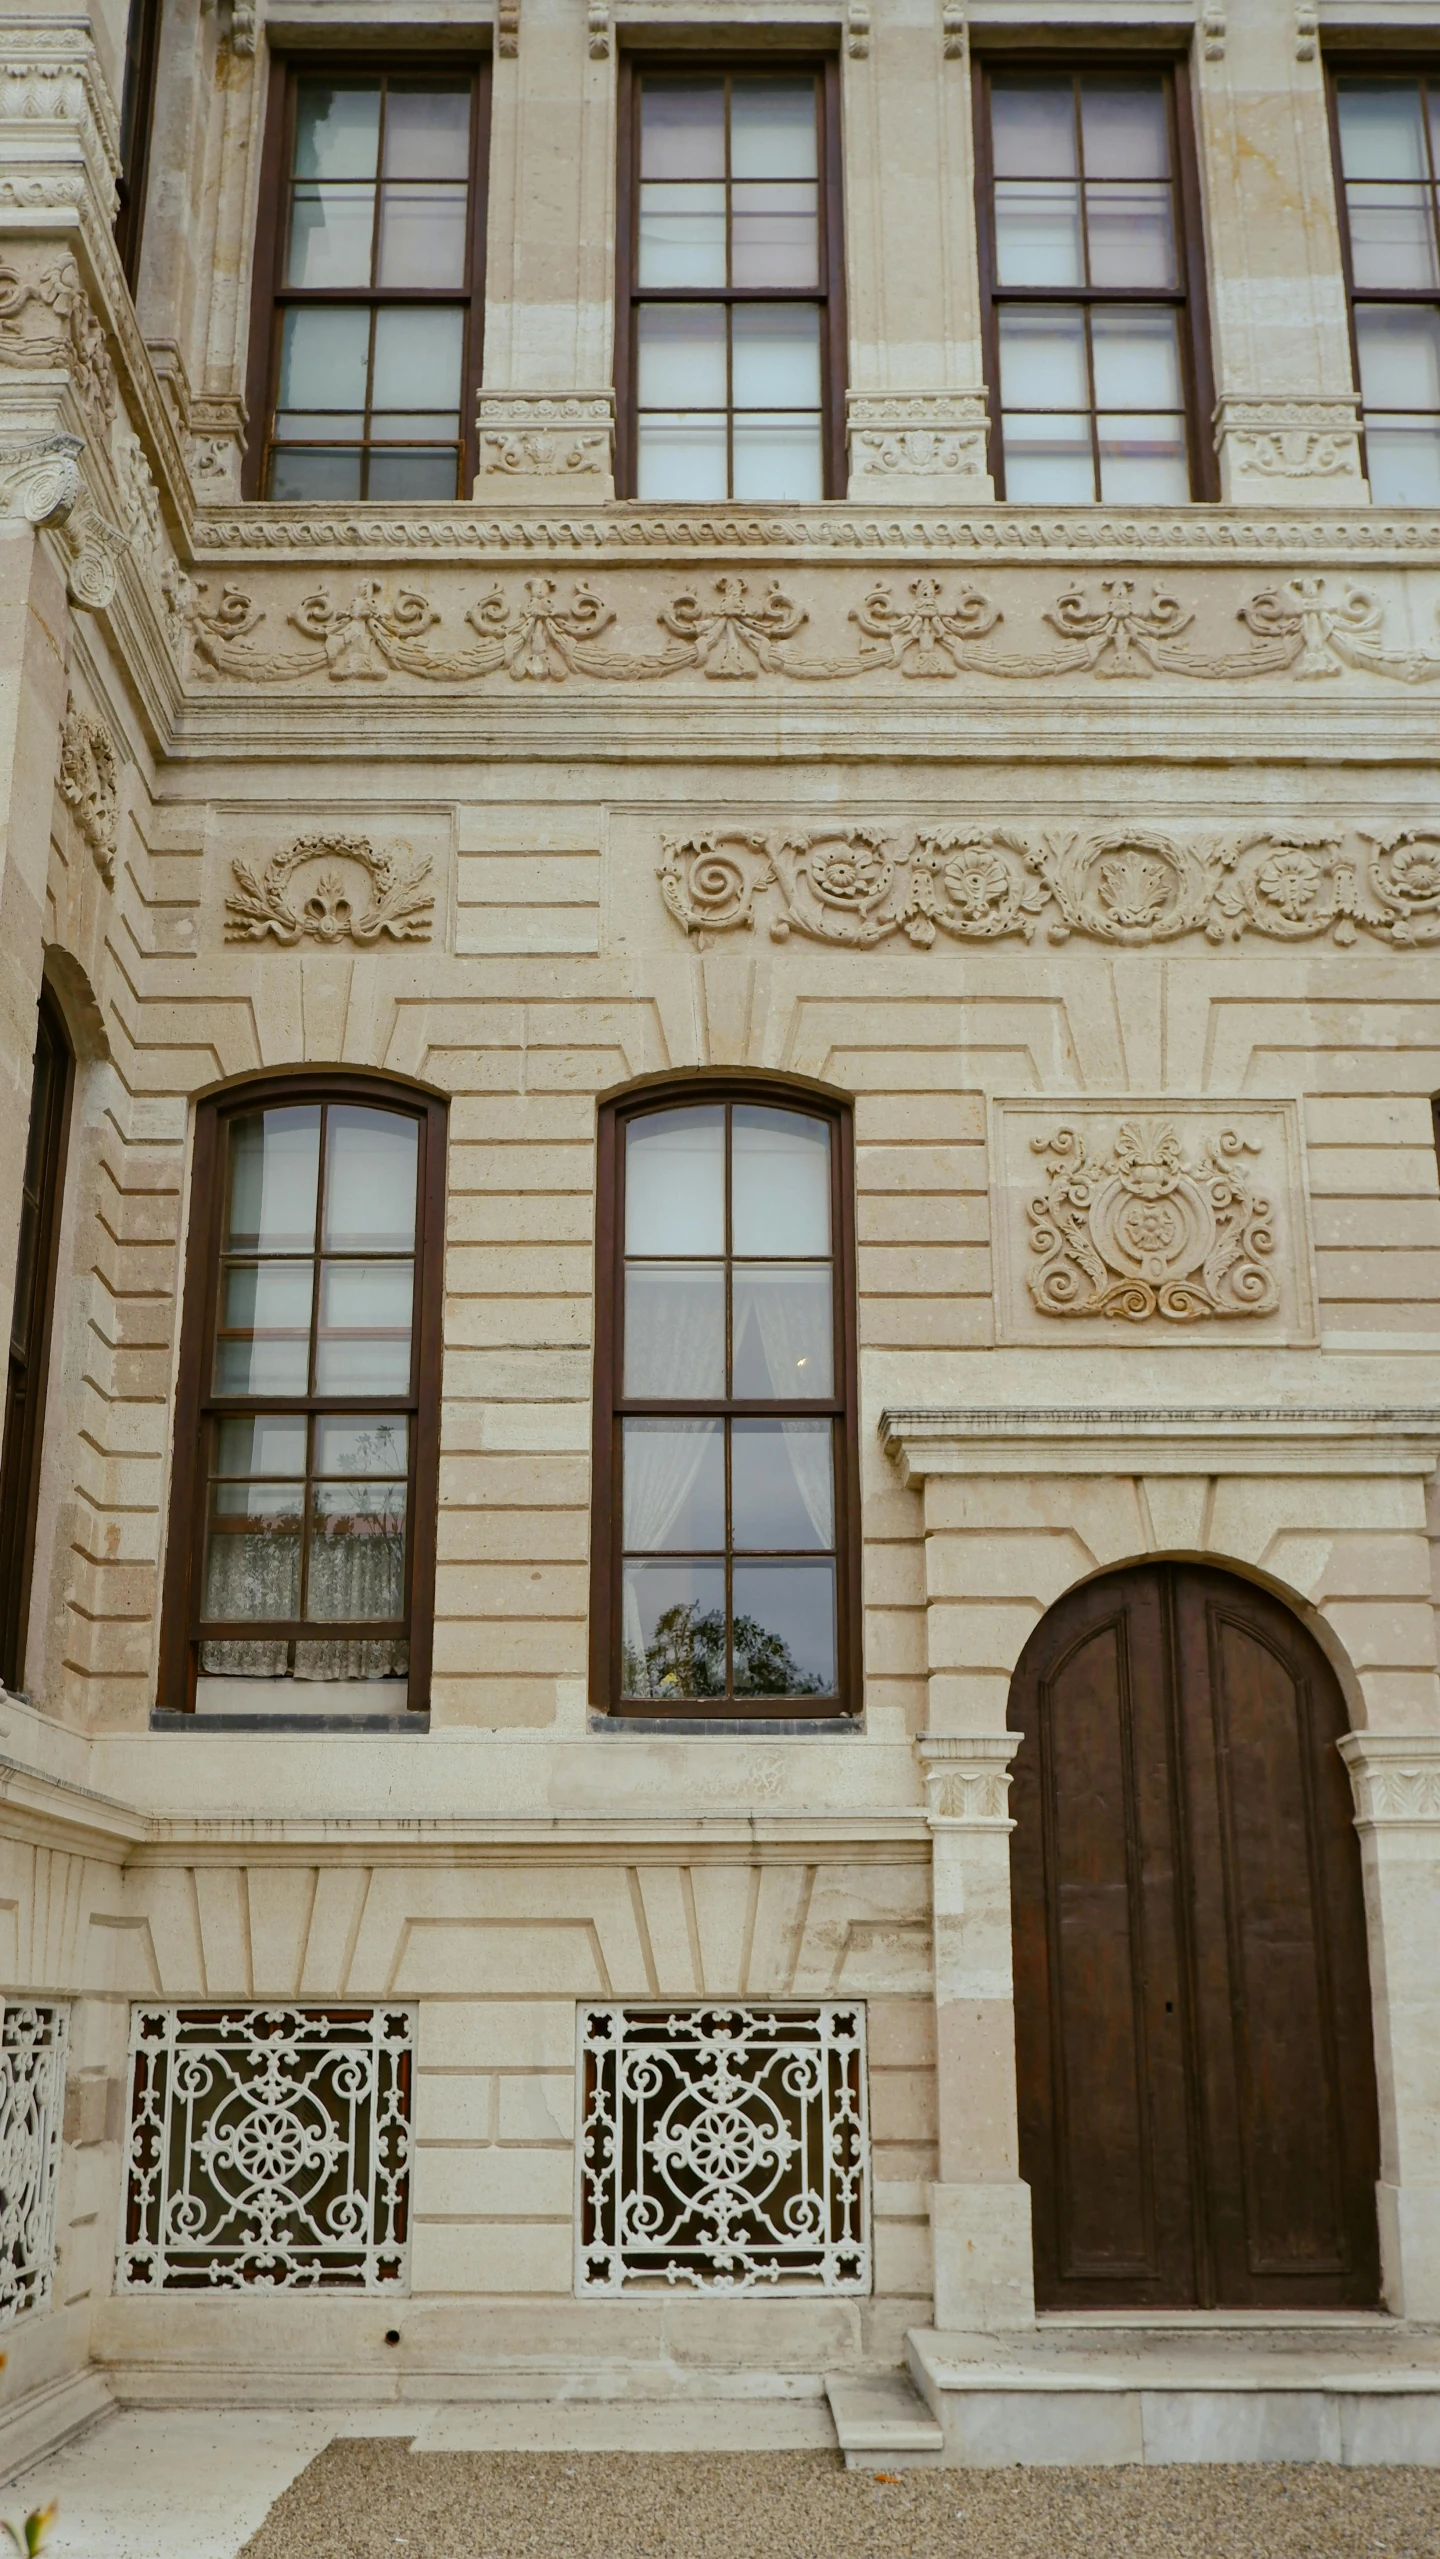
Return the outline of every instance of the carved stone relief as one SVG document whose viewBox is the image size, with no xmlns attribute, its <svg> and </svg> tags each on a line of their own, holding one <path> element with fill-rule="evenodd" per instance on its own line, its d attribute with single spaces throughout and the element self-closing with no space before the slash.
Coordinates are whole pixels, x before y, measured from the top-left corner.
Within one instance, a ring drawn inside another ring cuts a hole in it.
<svg viewBox="0 0 1440 2559">
<path fill-rule="evenodd" d="M 562 480 L 610 477 L 613 430 L 613 394 L 606 392 L 594 394 L 550 395 L 508 393 L 480 394 L 478 414 L 481 476 L 517 482 L 537 477 Z"/>
<path fill-rule="evenodd" d="M 113 737 L 104 723 L 78 710 L 71 700 L 62 726 L 58 786 L 60 796 L 73 813 L 80 833 L 90 849 L 97 868 L 107 887 L 113 886 L 118 835 L 119 787 L 119 761 Z"/>
<path fill-rule="evenodd" d="M 309 939 L 325 945 L 347 941 L 364 946 L 381 940 L 424 941 L 431 937 L 434 901 L 429 857 L 413 858 L 409 846 L 400 842 L 387 851 L 377 851 L 366 837 L 337 834 L 300 837 L 258 871 L 236 858 L 231 865 L 236 887 L 225 899 L 225 934 L 228 941 L 275 941 L 287 947 Z"/>
<path fill-rule="evenodd" d="M 1293 1102 L 1215 1102 L 1173 1097 L 1073 1098 L 1027 1095 L 992 1104 L 992 1205 L 998 1337 L 1013 1341 L 1057 1340 L 1060 1336 L 1132 1341 L 1251 1328 L 1265 1340 L 1312 1341 L 1314 1317 L 1298 1126 Z"/>
<path fill-rule="evenodd" d="M 67 251 L 26 273 L 9 260 L 0 264 L 0 363 L 16 367 L 59 362 L 68 373 L 95 434 L 106 444 L 118 409 L 115 376 L 104 333 L 84 291 L 74 257 Z"/>
<path fill-rule="evenodd" d="M 1076 935 L 1112 945 L 1140 947 L 1196 935 L 1221 945 L 1256 934 L 1269 941 L 1331 940 L 1351 945 L 1362 932 L 1403 947 L 1440 941 L 1440 827 L 1435 827 L 1359 836 L 1353 850 L 1342 831 L 1254 828 L 1233 835 L 1165 833 L 1142 826 L 1025 832 L 1003 827 L 941 826 L 903 837 L 866 825 L 817 832 L 718 829 L 662 838 L 661 897 L 678 924 L 704 948 L 715 934 L 754 929 L 763 897 L 772 941 L 792 936 L 863 949 L 901 937 L 922 948 L 949 940 L 1033 939 L 1040 924 L 1052 944 Z"/>
<path fill-rule="evenodd" d="M 464 614 L 473 637 L 456 648 L 431 641 L 443 617 L 420 590 L 367 578 L 346 598 L 322 584 L 304 595 L 284 616 L 307 646 L 275 649 L 255 643 L 268 614 L 247 588 L 227 580 L 213 605 L 205 582 L 192 583 L 183 605 L 195 673 L 267 684 L 320 676 L 335 681 L 403 675 L 456 685 L 507 672 L 517 680 L 563 682 L 576 677 L 632 683 L 697 672 L 712 680 L 775 677 L 814 684 L 894 672 L 907 679 L 949 681 L 960 675 L 1031 683 L 1080 674 L 1124 682 L 1166 677 L 1221 683 L 1258 678 L 1335 679 L 1349 669 L 1408 685 L 1440 681 L 1440 651 L 1386 645 L 1383 603 L 1370 589 L 1299 575 L 1247 593 L 1234 615 L 1249 637 L 1239 647 L 1204 648 L 1195 636 L 1196 611 L 1158 582 L 1144 601 L 1131 577 L 1105 577 L 1065 588 L 1040 616 L 1052 637 L 1006 649 L 996 642 L 1004 614 L 983 591 L 967 584 L 952 593 L 928 571 L 908 581 L 899 595 L 887 580 L 872 581 L 847 610 L 857 640 L 842 653 L 820 653 L 799 644 L 810 612 L 772 577 L 758 590 L 734 572 L 690 585 L 663 602 L 654 619 L 668 636 L 658 649 L 627 647 L 612 638 L 618 613 L 586 579 L 574 580 L 566 596 L 551 576 L 528 576 L 515 593 L 494 586 Z"/>
</svg>

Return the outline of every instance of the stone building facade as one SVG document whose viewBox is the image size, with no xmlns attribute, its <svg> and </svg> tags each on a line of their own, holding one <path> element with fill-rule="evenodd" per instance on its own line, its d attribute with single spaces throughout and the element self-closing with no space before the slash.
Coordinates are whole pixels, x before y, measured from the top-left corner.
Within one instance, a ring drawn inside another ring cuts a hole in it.
<svg viewBox="0 0 1440 2559">
<path fill-rule="evenodd" d="M 9 1694 L 0 1700 L 6 2394 L 12 2446 L 44 2444 L 110 2394 L 137 2401 L 761 2392 L 808 2407 L 824 2380 L 921 2366 L 933 2409 L 945 2337 L 1022 2355 L 1041 2312 L 1382 2309 L 1409 2336 L 1440 2319 L 1440 1725 L 1433 1555 L 1440 1235 L 1432 1096 L 1440 1086 L 1440 553 L 1433 169 L 1375 144 L 1365 114 L 1425 128 L 1440 8 L 1360 0 L 257 0 L 30 6 L 0 19 L 0 1297 L 17 1302 L 5 1474 Z M 1323 2153 L 1311 2218 L 1264 2196 L 1291 2173 L 1287 2073 Z M 1105 222 L 1172 241 L 1120 294 Z M 422 248 L 332 251 L 378 200 Z M 670 158 L 647 164 L 649 97 L 689 99 Z M 746 139 L 803 91 L 819 146 Z M 311 1597 L 255 1600 L 251 1547 Z M 1033 141 L 1062 91 L 1081 144 Z M 1242 2020 L 1223 2070 L 1208 2046 L 1217 2005 Z"/>
</svg>

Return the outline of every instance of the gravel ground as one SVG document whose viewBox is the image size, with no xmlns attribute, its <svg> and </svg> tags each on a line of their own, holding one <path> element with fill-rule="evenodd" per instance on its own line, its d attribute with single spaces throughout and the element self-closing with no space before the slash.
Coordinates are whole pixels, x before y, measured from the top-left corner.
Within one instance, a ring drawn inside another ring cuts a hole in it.
<svg viewBox="0 0 1440 2559">
<path fill-rule="evenodd" d="M 405 2440 L 339 2440 L 328 2447 L 278 2500 L 240 2559 L 447 2559 L 1434 2559 L 1440 2548 L 1440 2469 L 1280 2465 L 913 2471 L 889 2478 L 846 2472 L 837 2454 L 411 2454 Z"/>
</svg>

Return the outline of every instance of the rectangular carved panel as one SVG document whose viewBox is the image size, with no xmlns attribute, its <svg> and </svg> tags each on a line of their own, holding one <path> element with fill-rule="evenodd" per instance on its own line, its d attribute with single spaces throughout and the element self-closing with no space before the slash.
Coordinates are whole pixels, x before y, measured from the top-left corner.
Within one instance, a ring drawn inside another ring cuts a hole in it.
<svg viewBox="0 0 1440 2559">
<path fill-rule="evenodd" d="M 54 2273 L 56 2208 L 69 2010 L 53 2004 L 6 2002 L 0 2030 L 0 2326 L 49 2303 Z"/>
</svg>

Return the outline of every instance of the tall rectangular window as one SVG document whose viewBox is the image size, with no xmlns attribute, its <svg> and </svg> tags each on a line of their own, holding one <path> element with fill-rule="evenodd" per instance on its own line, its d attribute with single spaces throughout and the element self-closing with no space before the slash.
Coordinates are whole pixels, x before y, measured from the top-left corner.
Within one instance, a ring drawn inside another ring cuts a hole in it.
<svg viewBox="0 0 1440 2559">
<path fill-rule="evenodd" d="M 1356 371 L 1362 405 L 1367 472 L 1374 501 L 1387 505 L 1440 504 L 1440 224 L 1436 221 L 1440 177 L 1440 76 L 1344 73 L 1331 79 Z"/>
<path fill-rule="evenodd" d="M 623 96 L 620 256 L 619 402 L 626 492 L 655 501 L 814 501 L 841 489 L 844 370 L 839 251 L 838 118 L 833 66 L 780 70 L 633 70 Z"/>
<path fill-rule="evenodd" d="M 250 409 L 262 428 L 255 442 L 251 494 L 284 501 L 452 500 L 464 492 L 483 310 L 483 156 L 486 120 L 478 70 L 280 68 L 274 75 L 258 255 Z"/>
<path fill-rule="evenodd" d="M 613 1707 L 627 1715 L 853 1712 L 855 1696 L 852 1443 L 853 1359 L 847 1190 L 840 1159 L 849 1128 L 837 1114 L 759 1090 L 655 1098 L 606 1116 L 604 1144 L 597 1507 L 596 1672 Z"/>
<path fill-rule="evenodd" d="M 976 83 L 981 240 L 996 489 L 1012 503 L 1174 504 L 1213 494 L 1208 439 L 1201 430 L 1210 406 L 1193 199 L 1193 158 L 1180 69 L 1025 69 L 994 66 Z"/>
</svg>

